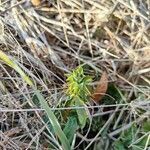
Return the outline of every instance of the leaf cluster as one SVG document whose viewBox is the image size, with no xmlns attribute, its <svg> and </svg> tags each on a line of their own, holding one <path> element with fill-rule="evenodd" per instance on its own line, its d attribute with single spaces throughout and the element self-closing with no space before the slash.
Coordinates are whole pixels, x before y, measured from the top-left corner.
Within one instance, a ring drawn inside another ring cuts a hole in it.
<svg viewBox="0 0 150 150">
<path fill-rule="evenodd" d="M 75 113 L 76 113 L 77 118 L 79 126 L 83 129 L 86 124 L 86 123 L 88 116 L 88 109 L 86 109 L 86 104 L 89 100 L 89 96 L 91 95 L 90 88 L 89 84 L 92 82 L 92 78 L 90 76 L 86 76 L 82 67 L 83 66 L 79 66 L 69 74 L 67 76 L 67 85 L 68 87 L 66 92 L 69 97 L 69 106 L 80 107 L 85 107 L 85 108 L 81 109 L 76 109 Z"/>
<path fill-rule="evenodd" d="M 67 84 L 68 86 L 67 93 L 70 97 L 71 99 L 78 98 L 84 100 L 82 101 L 87 101 L 90 94 L 91 94 L 89 88 L 90 88 L 89 85 L 92 81 L 92 78 L 90 76 L 86 76 L 84 73 L 82 66 L 78 66 L 80 67 L 77 67 L 77 69 L 75 69 L 72 73 L 67 75 Z"/>
</svg>

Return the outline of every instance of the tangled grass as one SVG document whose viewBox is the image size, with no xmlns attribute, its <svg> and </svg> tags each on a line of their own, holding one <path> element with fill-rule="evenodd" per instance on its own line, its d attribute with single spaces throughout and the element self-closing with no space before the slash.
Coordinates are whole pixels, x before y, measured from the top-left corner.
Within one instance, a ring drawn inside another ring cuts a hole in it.
<svg viewBox="0 0 150 150">
<path fill-rule="evenodd" d="M 55 110 L 60 124 L 62 120 L 62 110 L 69 109 L 64 107 L 60 107 L 61 103 L 66 101 L 66 97 L 65 93 L 66 87 L 65 74 L 70 72 L 79 65 L 83 63 L 86 67 L 85 70 L 86 74 L 93 76 L 95 79 L 93 86 L 97 84 L 96 80 L 100 77 L 101 73 L 105 70 L 108 75 L 109 83 L 115 84 L 122 93 L 120 103 L 107 102 L 96 106 L 97 108 L 90 117 L 91 122 L 87 124 L 86 129 L 76 131 L 71 147 L 75 149 L 113 149 L 117 150 L 128 149 L 141 149 L 148 150 L 150 145 L 150 124 L 149 120 L 150 114 L 150 21 L 150 0 L 100 0 L 62 0 L 40 1 L 38 5 L 34 6 L 30 1 L 4 0 L 0 0 L 0 50 L 4 53 L 30 77 L 34 84 L 35 88 L 39 90 L 49 105 L 50 109 Z M 22 150 L 23 149 L 63 149 L 53 131 L 48 132 L 50 125 L 47 120 L 42 118 L 45 116 L 44 110 L 37 102 L 34 89 L 25 82 L 23 78 L 12 68 L 2 61 L 0 61 L 0 149 Z M 141 145 L 140 141 L 144 141 Z"/>
</svg>

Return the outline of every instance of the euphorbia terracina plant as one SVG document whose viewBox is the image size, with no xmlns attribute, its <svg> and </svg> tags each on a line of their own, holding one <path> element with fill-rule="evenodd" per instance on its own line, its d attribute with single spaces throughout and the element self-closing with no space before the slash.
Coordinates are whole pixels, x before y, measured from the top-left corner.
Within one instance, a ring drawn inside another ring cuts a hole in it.
<svg viewBox="0 0 150 150">
<path fill-rule="evenodd" d="M 79 124 L 81 128 L 84 128 L 86 121 L 88 117 L 88 109 L 86 109 L 86 103 L 89 101 L 89 98 L 91 94 L 89 85 L 92 81 L 92 78 L 90 76 L 86 76 L 84 73 L 82 66 L 78 66 L 75 70 L 74 69 L 72 73 L 67 75 L 67 94 L 69 97 L 69 106 L 82 107 L 80 106 L 85 107 L 85 109 L 76 109 L 76 112 Z"/>
</svg>

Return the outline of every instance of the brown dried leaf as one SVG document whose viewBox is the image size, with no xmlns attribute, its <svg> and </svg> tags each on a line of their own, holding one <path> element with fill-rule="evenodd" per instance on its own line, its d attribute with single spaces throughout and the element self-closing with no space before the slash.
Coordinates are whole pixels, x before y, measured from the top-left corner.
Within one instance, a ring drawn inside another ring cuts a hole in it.
<svg viewBox="0 0 150 150">
<path fill-rule="evenodd" d="M 31 0 L 31 2 L 33 5 L 34 6 L 39 6 L 41 4 L 41 0 Z"/>
<path fill-rule="evenodd" d="M 103 72 L 103 73 L 99 81 L 97 86 L 92 95 L 93 100 L 96 102 L 100 102 L 100 101 L 105 94 L 107 90 L 108 86 L 108 77 L 106 72 Z"/>
</svg>

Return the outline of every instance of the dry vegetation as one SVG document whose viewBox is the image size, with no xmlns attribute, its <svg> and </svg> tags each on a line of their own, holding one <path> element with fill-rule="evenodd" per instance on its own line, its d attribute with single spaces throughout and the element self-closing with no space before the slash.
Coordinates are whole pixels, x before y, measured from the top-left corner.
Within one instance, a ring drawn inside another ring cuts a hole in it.
<svg viewBox="0 0 150 150">
<path fill-rule="evenodd" d="M 140 134 L 141 136 L 132 139 L 127 149 L 132 149 L 143 135 L 148 137 L 145 144 L 141 149 L 148 150 L 150 135 L 150 131 L 141 131 L 142 124 L 150 117 L 150 21 L 150 0 L 59 0 L 39 1 L 13 0 L 0 0 L 0 50 L 9 56 L 30 78 L 33 82 L 36 88 L 41 92 L 51 108 L 57 110 L 56 115 L 61 123 L 61 102 L 65 100 L 66 79 L 65 75 L 81 64 L 85 64 L 86 68 L 85 70 L 86 74 L 93 76 L 95 80 L 92 84 L 93 86 L 97 84 L 97 79 L 101 76 L 102 72 L 106 71 L 108 76 L 108 82 L 116 85 L 123 94 L 122 99 L 119 104 L 111 103 L 114 109 L 104 109 L 109 105 L 103 102 L 96 107 L 98 107 L 90 117 L 90 120 L 97 116 L 102 119 L 95 127 L 101 126 L 95 132 L 91 132 L 92 122 L 84 130 L 78 130 L 74 136 L 74 142 L 71 146 L 76 149 L 109 149 L 122 150 L 113 146 L 113 144 L 124 131 L 129 129 L 134 124 L 138 125 L 134 134 Z M 25 82 L 15 70 L 2 61 L 0 61 L 0 149 L 12 150 L 35 149 L 39 150 L 48 149 L 61 149 L 58 138 L 51 132 L 46 132 L 50 125 L 43 120 L 44 111 L 40 105 L 33 104 L 34 96 L 34 89 Z M 140 146 L 136 146 L 134 150 L 139 150 Z M 106 119 L 102 117 L 107 113 Z"/>
</svg>

